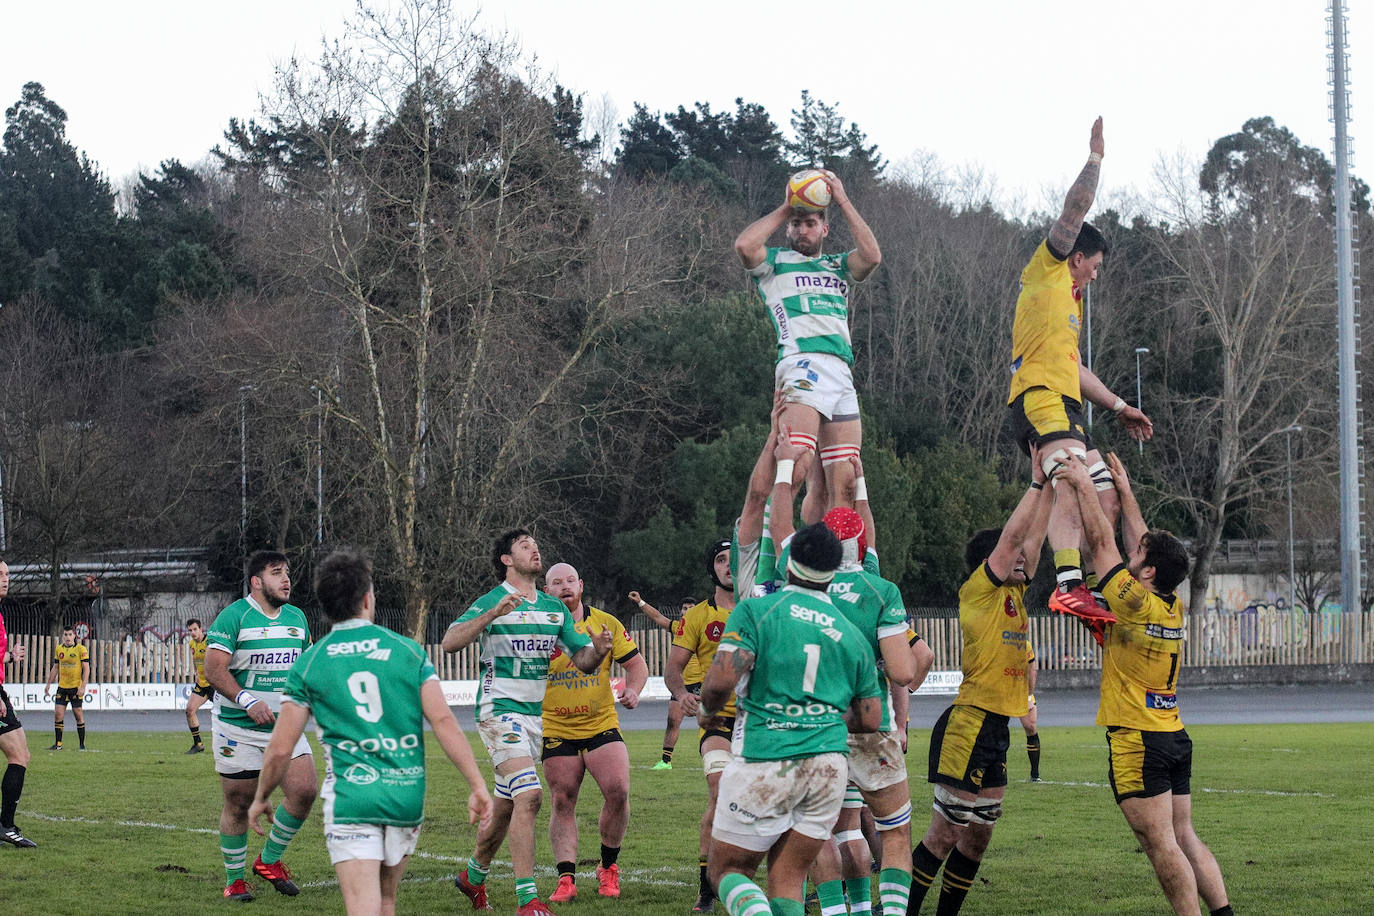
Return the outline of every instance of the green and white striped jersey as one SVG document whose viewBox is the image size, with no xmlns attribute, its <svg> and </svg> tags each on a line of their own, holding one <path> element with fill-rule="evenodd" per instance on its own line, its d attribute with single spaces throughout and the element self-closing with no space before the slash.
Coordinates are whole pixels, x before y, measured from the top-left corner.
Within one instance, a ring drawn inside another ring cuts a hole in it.
<svg viewBox="0 0 1374 916">
<path fill-rule="evenodd" d="M 747 760 L 781 760 L 808 757 L 830 752 L 848 753 L 847 729 L 842 716 L 855 697 L 878 697 L 882 694 L 873 653 L 864 637 L 834 606 L 826 593 L 789 585 L 768 596 L 748 599 L 737 605 L 727 622 L 718 653 L 744 649 L 755 654 L 753 669 L 737 687 L 737 717 L 732 753 Z"/>
<path fill-rule="evenodd" d="M 536 592 L 535 602 L 526 601 L 514 611 L 489 623 L 479 638 L 480 675 L 475 718 L 479 722 L 503 713 L 515 713 L 537 717 L 541 716 L 550 659 L 560 643 L 569 655 L 590 644 L 590 639 L 576 629 L 575 622 L 561 601 L 543 592 Z M 455 626 L 477 617 L 494 607 L 508 594 L 519 594 L 509 583 L 504 582 L 475 601 L 470 608 L 450 626 Z"/>
<path fill-rule="evenodd" d="M 823 353 L 839 357 L 852 367 L 854 361 L 848 321 L 848 296 L 853 282 L 848 267 L 849 252 L 812 258 L 789 248 L 768 248 L 766 258 L 749 272 L 766 306 L 777 337 L 777 360 L 804 353 Z"/>
<path fill-rule="evenodd" d="M 415 826 L 423 821 L 425 790 L 424 728 L 420 690 L 425 681 L 438 678 L 433 666 L 418 643 L 362 618 L 342 622 L 302 654 L 288 674 L 284 699 L 307 708 L 314 717 L 326 764 L 326 774 L 321 789 L 326 824 L 353 824 Z"/>
<path fill-rule="evenodd" d="M 897 585 L 857 566 L 846 566 L 837 571 L 828 589 L 828 593 L 833 603 L 868 640 L 881 671 L 882 659 L 878 641 L 891 636 L 906 636 L 908 625 L 904 602 Z M 893 714 L 890 691 L 885 689 L 883 696 L 883 715 L 879 730 L 886 733 L 892 730 Z M 880 681 L 883 687 L 888 688 L 887 678 L 883 676 Z"/>
<path fill-rule="evenodd" d="M 306 617 L 299 608 L 289 604 L 282 605 L 274 615 L 269 615 L 249 596 L 234 602 L 217 615 L 207 634 L 208 649 L 220 649 L 230 654 L 228 668 L 242 689 L 248 689 L 265 701 L 275 714 L 279 709 L 288 671 L 311 642 Z M 229 696 L 217 693 L 214 712 L 219 721 L 241 728 L 271 733 L 272 723 L 258 724 Z"/>
</svg>

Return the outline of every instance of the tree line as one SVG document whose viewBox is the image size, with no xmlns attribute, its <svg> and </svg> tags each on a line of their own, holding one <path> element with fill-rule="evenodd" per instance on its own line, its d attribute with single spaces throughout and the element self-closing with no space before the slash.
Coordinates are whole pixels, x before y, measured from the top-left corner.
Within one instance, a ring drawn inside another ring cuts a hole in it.
<svg viewBox="0 0 1374 916">
<path fill-rule="evenodd" d="M 1002 437 L 1010 332 L 1019 273 L 1050 217 L 1014 218 L 943 168 L 903 174 L 834 106 L 803 91 L 784 131 L 765 108 L 742 97 L 726 112 L 701 102 L 592 125 L 583 101 L 527 63 L 506 38 L 427 0 L 412 0 L 420 15 L 397 18 L 363 9 L 318 61 L 287 64 L 260 114 L 229 120 L 222 142 L 196 167 L 168 159 L 120 192 L 66 137 L 66 112 L 34 82 L 7 111 L 0 170 L 0 452 L 10 556 L 50 563 L 54 601 L 61 599 L 60 567 L 79 552 L 142 545 L 211 544 L 218 574 L 233 584 L 243 552 L 265 545 L 287 550 L 305 571 L 324 545 L 359 544 L 377 557 L 382 604 L 404 605 L 411 634 L 486 588 L 491 537 L 507 527 L 531 527 L 550 556 L 574 563 L 609 610 L 628 588 L 675 597 L 702 591 L 704 545 L 729 533 L 767 424 L 774 356 L 769 324 L 730 248 L 736 232 L 775 203 L 791 170 L 822 165 L 838 172 L 884 248 L 883 267 L 852 296 L 852 333 L 866 429 L 864 458 L 885 569 L 913 606 L 952 604 L 968 534 L 1004 520 L 1028 468 Z M 1092 433 L 1105 448 L 1123 448 L 1153 520 L 1193 539 L 1193 594 L 1203 594 L 1221 538 L 1282 533 L 1288 445 L 1292 445 L 1303 537 L 1334 527 L 1336 394 L 1332 168 L 1324 154 L 1260 116 L 1218 141 L 1202 164 L 1163 175 L 1149 205 L 1090 214 L 1114 247 L 1092 292 L 1093 367 L 1117 392 L 1133 394 L 1137 348 L 1145 348 L 1141 398 L 1157 432 L 1142 454 L 1100 413 Z M 1368 188 L 1358 183 L 1357 224 L 1369 232 Z M 846 245 L 841 220 L 829 245 Z"/>
</svg>

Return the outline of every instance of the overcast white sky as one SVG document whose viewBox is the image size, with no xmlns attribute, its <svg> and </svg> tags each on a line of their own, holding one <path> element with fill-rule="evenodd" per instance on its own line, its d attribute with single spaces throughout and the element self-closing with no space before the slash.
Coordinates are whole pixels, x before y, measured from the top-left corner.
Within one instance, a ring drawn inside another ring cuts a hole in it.
<svg viewBox="0 0 1374 916">
<path fill-rule="evenodd" d="M 1003 196 L 1039 205 L 1050 188 L 1063 188 L 1084 159 L 1090 122 L 1099 113 L 1105 117 L 1107 149 L 1103 190 L 1147 189 L 1159 156 L 1201 156 L 1216 138 L 1238 130 L 1249 116 L 1271 115 L 1306 143 L 1330 152 L 1324 0 L 1178 0 L 1081 2 L 874 0 L 774 3 L 707 0 L 686 4 L 617 0 L 489 0 L 480 6 L 487 25 L 515 34 L 564 85 L 595 101 L 607 94 L 624 119 L 638 100 L 659 112 L 700 101 L 731 111 L 737 96 L 763 105 L 784 130 L 804 88 L 857 122 L 895 167 L 920 151 L 932 152 L 951 167 L 977 164 L 997 180 Z M 187 0 L 70 0 L 62 5 L 0 0 L 0 104 L 13 105 L 25 81 L 38 80 L 69 115 L 68 134 L 116 183 L 140 167 L 151 171 L 164 157 L 197 163 L 218 140 L 230 116 L 255 116 L 259 92 L 270 89 L 274 65 L 294 53 L 315 58 L 321 37 L 340 34 L 352 0 L 240 0 L 232 4 Z M 1353 137 L 1361 137 L 1362 113 L 1374 120 L 1374 13 L 1369 4 L 1351 4 L 1350 28 Z M 479 7 L 459 0 L 460 12 Z"/>
</svg>

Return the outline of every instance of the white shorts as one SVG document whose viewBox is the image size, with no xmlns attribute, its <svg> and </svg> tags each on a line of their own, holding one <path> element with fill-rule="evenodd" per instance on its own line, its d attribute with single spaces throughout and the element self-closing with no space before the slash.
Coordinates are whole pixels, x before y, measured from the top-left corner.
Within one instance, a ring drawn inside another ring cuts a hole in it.
<svg viewBox="0 0 1374 916">
<path fill-rule="evenodd" d="M 477 723 L 478 733 L 492 761 L 493 766 L 498 766 L 509 760 L 521 757 L 528 757 L 534 761 L 540 761 L 542 753 L 542 721 L 540 717 L 511 713 L 502 713 Z"/>
<path fill-rule="evenodd" d="M 421 829 L 419 825 L 408 827 L 365 824 L 333 824 L 326 827 L 324 835 L 331 865 L 350 860 L 377 860 L 388 866 L 395 866 L 415 851 Z"/>
<path fill-rule="evenodd" d="M 849 365 L 841 358 L 828 354 L 806 353 L 786 357 L 778 362 L 775 371 L 775 388 L 785 388 L 789 397 L 796 402 L 812 407 L 827 421 L 858 420 L 860 415 L 858 399 Z"/>
<path fill-rule="evenodd" d="M 728 765 L 721 777 L 712 830 L 713 838 L 737 847 L 757 852 L 767 851 L 789 829 L 819 841 L 829 837 L 839 815 L 844 798 L 847 776 L 845 754 L 827 753 L 798 760 L 750 762 L 737 758 Z"/>
<path fill-rule="evenodd" d="M 875 792 L 895 783 L 907 781 L 908 776 L 899 736 L 896 732 L 849 734 L 848 780 L 865 792 Z"/>
<path fill-rule="evenodd" d="M 263 755 L 272 733 L 243 728 L 223 723 L 216 716 L 212 728 L 212 748 L 216 773 L 227 776 L 239 775 L 246 779 L 250 773 L 254 776 L 262 769 Z M 291 758 L 312 754 L 311 749 L 303 733 L 292 750 Z"/>
</svg>

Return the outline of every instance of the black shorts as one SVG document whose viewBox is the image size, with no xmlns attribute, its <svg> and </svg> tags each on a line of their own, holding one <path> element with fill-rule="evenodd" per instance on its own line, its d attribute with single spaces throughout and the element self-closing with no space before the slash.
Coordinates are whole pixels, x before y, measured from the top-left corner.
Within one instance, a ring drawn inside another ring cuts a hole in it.
<svg viewBox="0 0 1374 916">
<path fill-rule="evenodd" d="M 3 684 L 0 684 L 0 700 L 3 700 L 5 707 L 5 714 L 0 719 L 0 735 L 20 729 L 22 725 L 16 714 L 9 697 L 4 688 Z"/>
<path fill-rule="evenodd" d="M 1041 448 L 1047 443 L 1066 438 L 1083 443 L 1085 451 L 1092 451 L 1095 447 L 1088 432 L 1082 404 L 1078 401 L 1045 388 L 1034 388 L 1021 393 L 1009 406 L 1005 429 L 1008 436 L 1020 447 L 1024 454 L 1029 455 L 1031 443 Z"/>
<path fill-rule="evenodd" d="M 215 696 L 215 690 L 212 685 L 207 684 L 203 686 L 193 685 L 190 692 L 201 697 L 208 701 L 213 701 Z"/>
<path fill-rule="evenodd" d="M 83 706 L 84 699 L 79 687 L 59 687 L 54 695 L 54 701 L 57 706 L 64 706 L 69 705 L 74 709 L 81 709 Z"/>
<path fill-rule="evenodd" d="M 684 684 L 685 691 L 690 694 L 699 698 L 701 694 L 702 686 L 702 682 L 698 681 L 699 682 Z"/>
<path fill-rule="evenodd" d="M 948 708 L 937 721 L 931 734 L 928 762 L 928 782 L 943 784 L 976 794 L 982 789 L 1004 787 L 1008 782 L 1006 760 L 1009 743 L 1009 717 L 992 713 L 975 706 L 955 705 Z"/>
<path fill-rule="evenodd" d="M 625 743 L 619 728 L 612 728 L 587 738 L 563 738 L 544 736 L 542 740 L 541 762 L 552 757 L 569 756 L 577 756 L 615 742 Z"/>
<path fill-rule="evenodd" d="M 1112 726 L 1107 731 L 1109 754 L 1109 779 L 1118 803 L 1127 798 L 1148 798 L 1171 792 L 1175 795 L 1190 795 L 1192 743 L 1185 729 L 1169 732 L 1144 731 Z"/>
<path fill-rule="evenodd" d="M 707 727 L 699 727 L 699 752 L 706 739 L 712 737 L 721 737 L 728 741 L 732 741 L 735 722 L 735 716 L 717 716 L 708 721 Z"/>
</svg>

